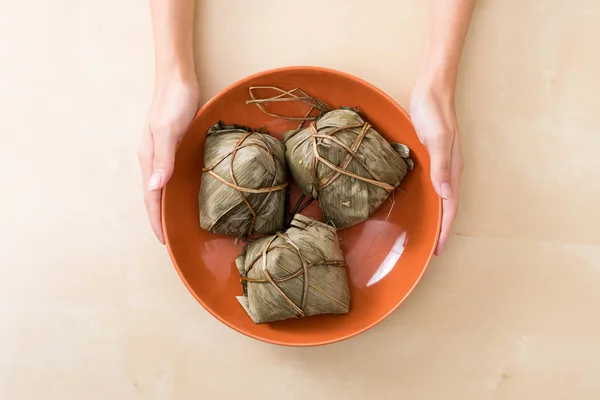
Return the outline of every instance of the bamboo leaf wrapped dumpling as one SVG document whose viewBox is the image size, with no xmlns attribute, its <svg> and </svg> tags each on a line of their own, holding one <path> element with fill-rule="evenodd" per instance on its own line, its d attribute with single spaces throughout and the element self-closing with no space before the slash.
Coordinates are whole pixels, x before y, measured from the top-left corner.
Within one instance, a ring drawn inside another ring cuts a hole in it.
<svg viewBox="0 0 600 400">
<path fill-rule="evenodd" d="M 255 323 L 266 323 L 301 317 L 325 314 L 345 314 L 349 312 L 350 296 L 344 258 L 335 228 L 297 213 L 289 229 L 285 232 L 250 242 L 235 261 L 241 274 L 244 294 L 237 299 Z"/>
<path fill-rule="evenodd" d="M 289 171 L 305 195 L 318 199 L 326 221 L 331 222 L 340 229 L 352 226 L 368 219 L 383 203 L 402 180 L 413 166 L 407 146 L 401 145 L 391 145 L 357 112 L 351 109 L 344 108 L 328 112 L 305 128 L 284 133 L 284 141 Z"/>
<path fill-rule="evenodd" d="M 200 224 L 203 229 L 215 233 L 240 238 L 244 238 L 253 234 L 270 234 L 282 230 L 284 226 L 287 178 L 287 174 L 283 144 L 267 133 L 252 131 L 246 127 L 235 125 L 226 126 L 219 122 L 209 129 L 206 137 L 203 173 L 199 195 Z"/>
</svg>

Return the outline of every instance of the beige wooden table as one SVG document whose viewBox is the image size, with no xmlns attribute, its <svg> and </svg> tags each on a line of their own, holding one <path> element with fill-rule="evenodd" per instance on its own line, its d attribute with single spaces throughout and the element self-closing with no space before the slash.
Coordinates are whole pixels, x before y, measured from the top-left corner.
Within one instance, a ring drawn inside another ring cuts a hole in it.
<svg viewBox="0 0 600 400">
<path fill-rule="evenodd" d="M 437 259 L 412 297 L 392 318 L 368 333 L 344 343 L 316 349 L 278 348 L 247 339 L 217 322 L 194 301 L 177 277 L 163 248 L 153 239 L 143 211 L 135 149 L 153 87 L 153 50 L 147 0 L 0 0 L 0 400 L 268 399 L 425 399 L 600 399 L 600 163 L 600 75 L 600 6 L 596 0 L 481 0 L 473 22 L 461 72 L 458 102 L 466 162 L 460 214 L 452 240 L 443 257 Z M 263 1 L 201 0 L 198 11 L 197 60 L 204 98 L 247 74 L 283 65 L 312 64 L 345 70 L 373 82 L 406 106 L 419 64 L 427 15 L 425 0 L 345 0 Z M 315 45 L 314 40 L 325 35 L 329 40 Z"/>
</svg>

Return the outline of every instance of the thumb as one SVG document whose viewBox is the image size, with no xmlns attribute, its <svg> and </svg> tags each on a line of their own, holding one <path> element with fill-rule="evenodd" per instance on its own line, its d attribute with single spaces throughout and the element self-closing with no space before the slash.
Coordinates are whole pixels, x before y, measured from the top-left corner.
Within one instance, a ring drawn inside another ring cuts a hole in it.
<svg viewBox="0 0 600 400">
<path fill-rule="evenodd" d="M 431 166 L 431 180 L 434 188 L 440 197 L 444 199 L 448 199 L 452 196 L 451 181 L 451 169 L 452 151 L 454 135 L 442 135 L 434 141 L 426 144 L 430 154 Z"/>
<path fill-rule="evenodd" d="M 175 154 L 177 145 L 177 140 L 174 135 L 166 134 L 154 135 L 154 149 L 153 168 L 152 175 L 148 183 L 148 190 L 159 190 L 164 187 L 172 175 L 174 167 Z"/>
</svg>

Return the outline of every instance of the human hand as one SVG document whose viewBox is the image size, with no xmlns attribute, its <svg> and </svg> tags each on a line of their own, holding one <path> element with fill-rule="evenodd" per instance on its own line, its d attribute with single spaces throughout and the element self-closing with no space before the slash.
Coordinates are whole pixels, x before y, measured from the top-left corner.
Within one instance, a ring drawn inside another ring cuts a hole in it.
<svg viewBox="0 0 600 400">
<path fill-rule="evenodd" d="M 441 230 L 435 254 L 440 255 L 449 239 L 451 227 L 457 214 L 459 197 L 460 181 L 463 170 L 463 158 L 453 97 L 427 89 L 423 89 L 417 86 L 413 92 L 410 109 L 412 121 L 420 140 L 426 147 L 430 155 L 431 167 L 431 181 L 435 190 L 443 200 Z"/>
<path fill-rule="evenodd" d="M 173 172 L 176 148 L 198 110 L 200 99 L 198 84 L 195 80 L 188 82 L 183 82 L 179 80 L 171 80 L 157 87 L 142 135 L 141 141 L 138 149 L 138 156 L 141 168 L 144 199 L 151 226 L 160 243 L 165 244 L 161 221 L 161 204 L 162 190 L 170 178 Z"/>
</svg>

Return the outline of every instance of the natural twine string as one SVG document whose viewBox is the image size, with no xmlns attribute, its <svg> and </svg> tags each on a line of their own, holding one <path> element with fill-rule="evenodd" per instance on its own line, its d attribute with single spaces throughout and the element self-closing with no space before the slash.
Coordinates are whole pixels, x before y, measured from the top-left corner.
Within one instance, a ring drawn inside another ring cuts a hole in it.
<svg viewBox="0 0 600 400">
<path fill-rule="evenodd" d="M 319 190 L 329 185 L 341 175 L 345 175 L 381 188 L 389 192 L 394 191 L 395 187 L 382 180 L 382 178 L 371 169 L 356 153 L 367 133 L 371 127 L 369 123 L 350 125 L 337 128 L 325 134 L 319 134 L 316 126 L 316 122 L 312 122 L 309 129 L 311 134 L 313 146 L 314 156 L 311 169 L 313 180 L 313 197 L 318 198 L 318 194 Z M 336 166 L 321 156 L 318 151 L 318 143 L 322 142 L 327 140 L 345 149 L 347 154 L 340 166 Z M 336 134 L 345 130 L 355 128 L 361 128 L 360 132 L 355 139 L 351 147 L 349 147 L 334 136 Z M 346 169 L 354 158 L 374 179 L 370 179 L 356 174 Z M 319 181 L 317 175 L 317 169 L 319 161 L 334 171 Z"/>
<path fill-rule="evenodd" d="M 255 104 L 265 114 L 277 118 L 295 121 L 302 121 L 298 128 L 299 130 L 305 122 L 311 121 L 310 130 L 313 143 L 314 156 L 311 166 L 311 173 L 313 180 L 313 187 L 312 194 L 313 198 L 318 199 L 319 190 L 328 186 L 342 175 L 357 179 L 381 188 L 389 192 L 393 192 L 395 187 L 386 182 L 361 159 L 356 153 L 361 144 L 372 126 L 367 122 L 339 127 L 325 134 L 319 134 L 316 125 L 316 121 L 320 116 L 309 116 L 315 108 L 322 113 L 332 110 L 327 104 L 316 98 L 308 95 L 298 88 L 287 91 L 274 86 L 257 86 L 248 88 L 252 100 L 248 100 L 246 104 Z M 300 101 L 309 105 L 310 109 L 304 117 L 294 117 L 278 115 L 265 110 L 264 104 L 272 102 L 289 102 L 291 101 Z M 319 154 L 317 144 L 327 140 L 346 150 L 347 155 L 339 166 L 334 165 Z M 355 128 L 361 128 L 360 132 L 350 147 L 335 137 L 336 133 Z M 366 178 L 347 170 L 352 160 L 356 160 L 370 175 L 373 179 Z M 254 91 L 260 89 L 269 89 L 279 92 L 278 96 L 262 99 L 255 98 Z M 334 171 L 318 181 L 317 170 L 319 161 Z M 296 208 L 300 209 L 299 203 Z M 306 207 L 309 203 L 302 207 Z"/>
<path fill-rule="evenodd" d="M 284 233 L 278 233 L 269 239 L 260 255 L 250 262 L 250 266 L 246 269 L 246 276 L 260 259 L 261 270 L 265 279 L 255 279 L 244 276 L 240 280 L 250 283 L 255 283 L 260 284 L 267 283 L 271 284 L 274 288 L 285 300 L 300 317 L 305 317 L 305 309 L 309 287 L 315 290 L 334 301 L 343 306 L 349 309 L 349 305 L 333 297 L 321 289 L 309 282 L 309 269 L 316 266 L 346 267 L 344 260 L 328 261 L 323 261 L 314 263 L 310 263 L 303 255 L 299 247 Z M 268 269 L 268 253 L 276 249 L 288 249 L 296 252 L 302 264 L 301 268 L 294 272 L 289 271 L 281 265 L 289 274 L 283 277 L 273 278 Z M 277 284 L 296 278 L 303 279 L 303 290 L 300 305 L 296 304 Z M 277 238 L 283 240 L 283 243 L 273 244 Z"/>
<path fill-rule="evenodd" d="M 297 129 L 301 129 L 305 122 L 311 122 L 310 131 L 313 144 L 314 157 L 311 166 L 311 174 L 313 179 L 312 198 L 318 199 L 320 190 L 326 188 L 342 175 L 354 178 L 393 193 L 395 187 L 386 182 L 374 171 L 368 166 L 356 152 L 371 128 L 370 124 L 366 121 L 362 124 L 348 125 L 336 128 L 324 134 L 319 134 L 316 123 L 320 115 L 310 116 L 313 110 L 318 110 L 321 114 L 332 110 L 327 104 L 315 97 L 310 96 L 300 89 L 284 90 L 275 86 L 254 86 L 249 88 L 251 100 L 246 101 L 246 104 L 255 104 L 263 113 L 272 117 L 293 121 L 302 121 Z M 265 110 L 264 103 L 299 101 L 308 104 L 310 108 L 304 117 L 294 117 L 279 115 Z M 333 164 L 319 154 L 317 144 L 327 140 L 344 149 L 347 153 L 339 166 Z M 337 133 L 354 128 L 361 128 L 360 132 L 350 147 L 335 137 Z M 355 160 L 371 175 L 372 179 L 366 178 L 347 170 L 352 160 Z M 256 98 L 254 91 L 261 89 L 273 90 L 280 93 L 272 97 L 261 99 Z M 318 181 L 317 170 L 320 161 L 334 171 Z M 310 200 L 304 204 L 300 204 L 303 198 L 302 196 L 290 217 L 310 204 Z M 407 157 L 401 157 L 408 162 Z"/>
<path fill-rule="evenodd" d="M 272 117 L 292 121 L 301 121 L 297 129 L 301 128 L 305 122 L 317 120 L 318 116 L 310 116 L 314 109 L 320 112 L 319 114 L 327 112 L 331 110 L 329 106 L 318 98 L 307 95 L 303 90 L 297 88 L 287 91 L 275 86 L 254 86 L 249 88 L 249 93 L 251 100 L 246 101 L 246 104 L 254 104 L 265 114 Z M 279 102 L 302 102 L 308 105 L 309 109 L 303 117 L 291 116 L 287 116 L 279 115 L 268 111 L 263 104 L 272 103 L 277 103 Z M 272 90 L 280 93 L 276 96 L 265 98 L 256 98 L 255 93 L 256 90 Z"/>
<path fill-rule="evenodd" d="M 257 216 L 256 212 L 246 197 L 246 193 L 260 194 L 278 191 L 284 189 L 288 184 L 287 182 L 279 185 L 256 189 L 239 186 L 234 171 L 234 160 L 239 150 L 248 147 L 257 147 L 268 153 L 282 165 L 286 164 L 274 153 L 268 142 L 266 142 L 266 147 L 258 143 L 244 144 L 245 140 L 252 135 L 259 135 L 260 138 L 263 139 L 260 133 L 254 132 L 246 132 L 238 141 L 232 151 L 225 154 L 216 160 L 209 166 L 203 168 L 202 172 L 207 174 L 229 187 L 236 190 L 252 215 L 252 220 L 248 231 L 247 236 L 251 236 L 255 227 Z M 231 183 L 213 171 L 214 169 L 230 155 L 229 168 Z"/>
</svg>

